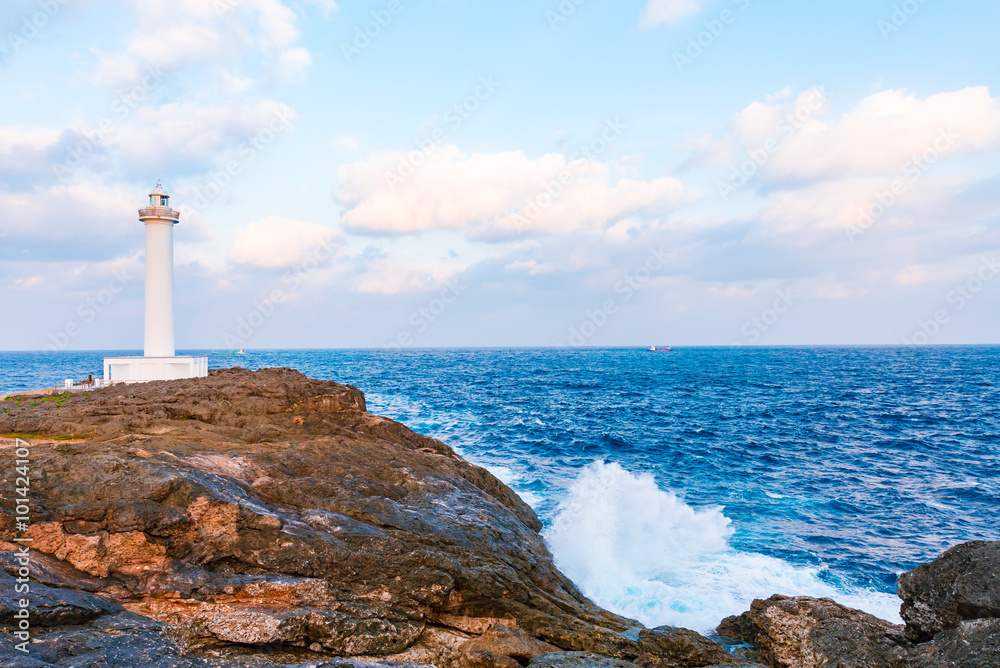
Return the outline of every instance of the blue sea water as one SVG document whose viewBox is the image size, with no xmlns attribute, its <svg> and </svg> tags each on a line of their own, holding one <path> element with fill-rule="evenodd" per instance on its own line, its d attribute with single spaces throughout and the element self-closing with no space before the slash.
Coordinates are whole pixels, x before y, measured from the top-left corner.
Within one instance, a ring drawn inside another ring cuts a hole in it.
<svg viewBox="0 0 1000 668">
<path fill-rule="evenodd" d="M 777 593 L 827 596 L 898 622 L 897 575 L 968 539 L 1000 539 L 1000 347 L 944 347 L 940 348 L 695 348 L 657 354 L 635 349 L 551 350 L 251 351 L 245 356 L 212 356 L 211 366 L 293 367 L 313 376 L 353 384 L 366 392 L 370 409 L 448 443 L 469 459 L 494 471 L 538 511 L 557 564 L 597 603 L 650 625 L 671 624 L 707 631 L 727 615 L 744 611 L 752 599 Z M 10 391 L 52 385 L 63 378 L 100 373 L 102 353 L 0 353 L 0 369 Z"/>
</svg>

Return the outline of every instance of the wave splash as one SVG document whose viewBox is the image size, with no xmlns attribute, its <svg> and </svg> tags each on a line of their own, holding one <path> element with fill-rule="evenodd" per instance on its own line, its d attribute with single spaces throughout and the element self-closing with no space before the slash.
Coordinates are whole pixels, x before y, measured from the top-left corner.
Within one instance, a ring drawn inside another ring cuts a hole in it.
<svg viewBox="0 0 1000 668">
<path fill-rule="evenodd" d="M 666 625 L 687 627 L 704 633 L 711 632 L 724 617 L 747 611 L 752 600 L 779 593 L 833 598 L 841 603 L 898 623 L 898 598 L 874 591 L 842 591 L 819 578 L 820 569 L 793 565 L 774 557 L 731 549 L 729 542 L 735 530 L 721 507 L 694 509 L 673 494 L 660 489 L 652 475 L 634 475 L 615 463 L 596 462 L 584 468 L 559 506 L 545 536 L 558 566 L 594 603 L 651 627 Z"/>
</svg>

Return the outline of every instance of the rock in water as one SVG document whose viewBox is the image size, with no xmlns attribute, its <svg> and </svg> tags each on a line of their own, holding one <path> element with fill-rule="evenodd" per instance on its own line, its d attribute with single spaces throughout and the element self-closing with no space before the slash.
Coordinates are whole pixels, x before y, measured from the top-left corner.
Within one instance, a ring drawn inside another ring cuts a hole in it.
<svg viewBox="0 0 1000 668">
<path fill-rule="evenodd" d="M 932 640 L 940 631 L 956 628 L 961 621 L 1000 618 L 1000 542 L 970 542 L 952 548 L 933 561 L 901 576 L 898 581 L 898 595 L 903 600 L 901 615 L 906 623 L 906 635 L 917 643 Z"/>
<path fill-rule="evenodd" d="M 71 630 L 37 628 L 31 661 L 48 666 L 67 659 L 74 642 L 108 666 L 266 666 L 302 664 L 364 667 L 366 661 L 397 661 L 472 668 L 509 668 L 540 660 L 571 660 L 552 650 L 567 650 L 627 662 L 643 657 L 664 666 L 702 666 L 725 659 L 714 644 L 695 634 L 677 640 L 697 647 L 678 665 L 668 635 L 622 635 L 638 624 L 598 608 L 556 569 L 539 533 L 541 524 L 532 509 L 486 470 L 468 464 L 444 444 L 367 412 L 363 394 L 355 388 L 308 378 L 294 370 L 214 371 L 208 378 L 113 387 L 34 406 L 3 402 L 0 433 L 31 433 L 31 527 L 22 535 L 32 539 L 40 619 L 88 624 Z M 3 489 L 14 488 L 11 442 L 4 450 Z M 0 542 L 21 535 L 9 514 L 0 515 Z M 45 603 L 44 581 L 65 595 Z M 11 568 L 10 553 L 0 557 Z"/>
<path fill-rule="evenodd" d="M 863 612 L 845 607 L 829 599 L 802 597 L 773 596 L 769 599 L 754 601 L 749 612 L 724 620 L 718 630 L 719 634 L 747 642 L 757 647 L 764 663 L 772 668 L 901 668 L 905 666 L 906 652 L 910 644 L 903 635 L 903 628 Z"/>
<path fill-rule="evenodd" d="M 934 561 L 899 577 L 898 591 L 903 603 L 901 610 L 906 626 L 896 626 L 863 612 L 847 608 L 827 599 L 775 597 L 754 601 L 749 612 L 724 620 L 717 631 L 720 635 L 732 637 L 756 646 L 764 663 L 771 668 L 1000 668 L 1000 615 L 997 611 L 1000 600 L 1000 543 L 973 542 L 952 548 Z"/>
</svg>

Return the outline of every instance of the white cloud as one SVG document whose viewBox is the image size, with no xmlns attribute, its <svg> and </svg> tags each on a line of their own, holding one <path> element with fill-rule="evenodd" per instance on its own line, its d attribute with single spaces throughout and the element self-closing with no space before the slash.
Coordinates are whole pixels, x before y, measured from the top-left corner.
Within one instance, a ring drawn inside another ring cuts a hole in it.
<svg viewBox="0 0 1000 668">
<path fill-rule="evenodd" d="M 856 226 L 863 211 L 872 209 L 878 202 L 878 197 L 890 191 L 893 179 L 882 177 L 857 177 L 853 178 L 826 180 L 800 188 L 783 190 L 772 193 L 760 211 L 761 233 L 767 235 L 798 233 L 801 243 L 812 243 L 825 238 L 824 233 L 834 232 L 842 236 L 847 228 Z M 940 215 L 947 210 L 950 199 L 963 188 L 963 180 L 954 176 L 942 177 L 923 176 L 919 183 L 906 179 L 901 179 L 906 187 L 889 208 L 874 221 L 872 230 L 888 229 L 896 233 L 933 229 L 940 224 Z M 822 236 L 814 237 L 803 233 L 811 228 Z"/>
<path fill-rule="evenodd" d="M 976 227 L 970 223 L 984 213 L 984 206 L 959 207 L 959 197 L 971 180 L 939 164 L 954 155 L 990 150 L 1000 144 L 1000 103 L 984 86 L 933 95 L 923 98 L 904 90 L 890 90 L 869 95 L 840 117 L 828 118 L 830 102 L 816 103 L 807 91 L 788 101 L 788 90 L 763 102 L 754 102 L 733 117 L 723 138 L 717 141 L 697 140 L 690 145 L 698 152 L 694 162 L 702 167 L 719 167 L 720 183 L 735 183 L 734 168 L 751 174 L 747 186 L 765 197 L 747 237 L 757 243 L 773 242 L 795 248 L 822 247 L 853 241 L 851 248 L 888 239 L 907 244 L 909 254 L 944 252 L 942 234 L 964 224 L 972 235 Z M 774 149 L 759 169 L 749 160 L 771 141 Z M 801 112 L 798 121 L 788 119 Z"/>
<path fill-rule="evenodd" d="M 13 154 L 16 149 L 27 148 L 36 151 L 49 147 L 59 139 L 59 131 L 55 129 L 35 127 L 35 128 L 0 126 L 0 154 Z"/>
<path fill-rule="evenodd" d="M 119 186 L 106 186 L 91 181 L 67 185 L 62 184 L 13 193 L 0 193 L 0 233 L 7 235 L 4 243 L 19 250 L 23 259 L 44 260 L 102 260 L 143 247 L 143 227 L 139 220 L 137 211 L 146 201 L 141 191 Z M 182 217 L 182 239 L 189 243 L 201 241 L 207 237 L 206 222 Z"/>
<path fill-rule="evenodd" d="M 312 223 L 275 217 L 270 217 L 250 224 L 240 231 L 229 255 L 230 263 L 272 269 L 289 267 L 313 257 L 321 248 L 327 250 L 338 243 L 334 231 L 327 227 Z"/>
<path fill-rule="evenodd" d="M 359 141 L 355 136 L 344 134 L 339 134 L 331 143 L 331 148 L 338 151 L 351 152 L 356 151 L 359 146 Z"/>
<path fill-rule="evenodd" d="M 1000 141 L 1000 100 L 991 96 L 988 87 L 972 87 L 920 98 L 915 93 L 900 89 L 876 93 L 864 99 L 839 119 L 821 120 L 829 104 L 802 114 L 803 122 L 788 121 L 800 110 L 808 108 L 808 90 L 791 103 L 755 102 L 735 116 L 725 137 L 704 147 L 698 159 L 704 166 L 746 161 L 749 152 L 759 150 L 770 138 L 778 142 L 778 148 L 761 171 L 771 181 L 803 181 L 871 175 L 902 174 L 910 160 L 936 151 L 940 154 L 982 150 L 997 146 Z"/>
<path fill-rule="evenodd" d="M 906 90 L 891 90 L 875 94 L 863 100 L 852 110 L 839 119 L 793 137 L 777 156 L 772 169 L 777 177 L 812 178 L 900 172 L 907 161 L 936 149 L 940 152 L 980 150 L 996 146 L 1000 137 L 1000 101 L 991 96 L 988 87 L 976 87 L 931 96 L 922 100 Z"/>
<path fill-rule="evenodd" d="M 700 11 L 703 0 L 649 0 L 643 12 L 641 21 L 644 28 L 653 28 L 661 24 L 675 22 L 692 15 Z"/>
<path fill-rule="evenodd" d="M 675 178 L 663 178 L 652 181 L 622 180 L 613 182 L 609 165 L 593 161 L 569 162 L 563 154 L 553 153 L 533 159 L 518 151 L 489 154 L 466 155 L 453 145 L 437 145 L 427 156 L 399 151 L 374 155 L 365 160 L 341 166 L 333 194 L 345 210 L 341 219 L 345 228 L 355 232 L 373 234 L 411 234 L 436 229 L 463 229 L 471 239 L 490 240 L 568 233 L 575 231 L 598 231 L 627 217 L 663 218 L 685 198 L 686 190 Z M 408 176 L 399 179 L 400 165 L 421 162 Z"/>
<path fill-rule="evenodd" d="M 28 127 L 0 127 L 0 191 L 14 192 L 27 191 L 53 183 L 56 175 L 52 168 L 52 157 L 59 154 L 60 148 L 80 139 L 71 132 L 64 135 L 55 129 Z"/>
<path fill-rule="evenodd" d="M 232 70 L 225 76 L 239 79 L 235 71 L 242 67 L 245 56 L 252 51 L 259 52 L 265 59 L 265 69 L 275 69 L 281 72 L 277 80 L 290 80 L 300 74 L 312 61 L 303 47 L 294 47 L 300 36 L 297 14 L 280 0 L 244 0 L 238 3 L 207 2 L 203 0 L 126 0 L 137 28 L 121 51 L 98 54 L 98 65 L 95 80 L 99 85 L 118 86 L 135 82 L 150 68 L 172 69 L 184 65 L 211 65 L 213 71 Z"/>
<path fill-rule="evenodd" d="M 118 152 L 126 167 L 134 169 L 167 168 L 175 174 L 208 169 L 218 162 L 221 153 L 235 152 L 242 143 L 266 130 L 274 131 L 275 127 L 288 128 L 297 115 L 288 105 L 268 100 L 256 100 L 239 103 L 216 104 L 204 106 L 194 102 L 172 103 L 156 107 L 140 107 L 133 115 L 109 140 Z"/>
<path fill-rule="evenodd" d="M 40 248 L 56 243 L 71 241 L 117 240 L 135 230 L 141 243 L 141 224 L 138 220 L 137 210 L 142 203 L 141 199 L 137 201 L 134 194 L 121 189 L 94 184 L 57 185 L 50 188 L 37 188 L 32 191 L 8 194 L 0 193 L 0 219 L 5 233 L 15 242 L 23 241 Z"/>
<path fill-rule="evenodd" d="M 292 108 L 282 103 L 260 99 L 205 105 L 194 102 L 181 102 L 137 107 L 124 122 L 114 124 L 110 132 L 102 133 L 81 125 L 67 130 L 35 127 L 0 126 L 0 190 L 31 190 L 63 179 L 67 181 L 87 178 L 87 172 L 104 174 L 116 167 L 131 178 L 155 179 L 162 175 L 180 176 L 206 172 L 232 157 L 247 158 L 239 152 L 250 153 L 249 142 L 257 139 L 258 148 L 273 141 L 274 137 L 291 129 L 297 116 Z"/>
<path fill-rule="evenodd" d="M 278 81 L 284 82 L 295 81 L 303 78 L 312 61 L 309 51 L 303 47 L 294 47 L 281 52 L 278 58 L 276 67 L 273 71 L 273 77 Z"/>
<path fill-rule="evenodd" d="M 365 271 L 355 281 L 352 288 L 355 293 L 389 295 L 412 292 L 421 292 L 441 288 L 449 281 L 454 279 L 468 267 L 466 263 L 452 262 L 437 262 L 433 263 L 407 262 L 394 258 L 381 258 L 369 263 Z"/>
<path fill-rule="evenodd" d="M 324 16 L 329 16 L 331 13 L 339 10 L 337 3 L 333 0 L 307 0 L 312 4 L 317 5 L 323 12 Z"/>
</svg>

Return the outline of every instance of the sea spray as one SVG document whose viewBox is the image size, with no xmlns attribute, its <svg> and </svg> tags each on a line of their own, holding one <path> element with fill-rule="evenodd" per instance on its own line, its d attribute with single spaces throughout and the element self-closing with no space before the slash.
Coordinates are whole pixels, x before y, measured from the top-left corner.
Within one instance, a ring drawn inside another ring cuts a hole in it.
<svg viewBox="0 0 1000 668">
<path fill-rule="evenodd" d="M 754 598 L 766 598 L 775 593 L 832 597 L 840 602 L 897 622 L 899 600 L 890 595 L 873 592 L 842 591 L 820 579 L 820 569 L 794 566 L 775 557 L 733 550 L 728 543 L 734 531 L 721 507 L 695 509 L 673 494 L 660 489 L 652 475 L 633 475 L 616 463 L 596 462 L 584 468 L 557 509 L 545 536 L 557 564 L 595 603 L 652 627 L 663 625 L 682 626 L 704 632 L 711 632 L 724 617 L 746 611 Z"/>
</svg>

